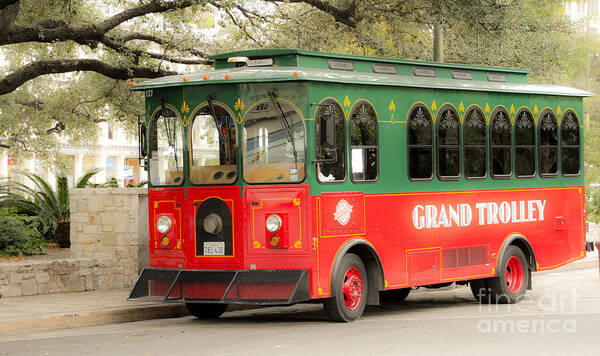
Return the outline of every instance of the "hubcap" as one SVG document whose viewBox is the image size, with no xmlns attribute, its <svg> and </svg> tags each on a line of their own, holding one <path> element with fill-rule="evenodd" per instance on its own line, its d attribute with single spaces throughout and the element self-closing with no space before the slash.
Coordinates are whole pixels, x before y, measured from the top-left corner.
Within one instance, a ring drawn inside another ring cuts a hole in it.
<svg viewBox="0 0 600 356">
<path fill-rule="evenodd" d="M 343 296 L 346 307 L 350 310 L 356 310 L 360 304 L 363 294 L 363 286 L 362 277 L 360 271 L 355 267 L 349 267 L 344 276 L 343 283 Z"/>
<path fill-rule="evenodd" d="M 508 290 L 512 293 L 518 293 L 521 289 L 523 285 L 524 279 L 524 271 L 523 266 L 520 260 L 515 256 L 511 256 L 508 261 L 506 265 L 505 278 Z"/>
</svg>

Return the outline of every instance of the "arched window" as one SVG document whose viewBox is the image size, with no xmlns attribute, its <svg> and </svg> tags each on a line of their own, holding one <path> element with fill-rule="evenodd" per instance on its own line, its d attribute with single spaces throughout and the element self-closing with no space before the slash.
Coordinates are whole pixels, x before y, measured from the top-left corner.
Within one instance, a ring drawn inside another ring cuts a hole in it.
<svg viewBox="0 0 600 356">
<path fill-rule="evenodd" d="M 423 105 L 417 105 L 412 110 L 409 116 L 407 133 L 408 153 L 408 175 L 411 180 L 430 180 L 433 176 L 433 128 L 432 119 L 429 110 Z"/>
<path fill-rule="evenodd" d="M 150 181 L 153 186 L 170 185 L 181 185 L 183 182 L 183 130 L 181 118 L 175 108 L 169 105 L 162 105 L 155 113 L 151 120 L 148 130 L 148 138 L 149 150 L 148 154 L 149 164 L 149 173 Z"/>
<path fill-rule="evenodd" d="M 562 164 L 561 166 L 563 175 L 580 175 L 580 132 L 579 121 L 576 113 L 569 109 L 563 116 L 561 124 L 561 160 Z"/>
<path fill-rule="evenodd" d="M 539 171 L 541 176 L 556 176 L 558 173 L 558 125 L 554 114 L 551 111 L 547 110 L 540 115 L 539 128 Z"/>
<path fill-rule="evenodd" d="M 356 182 L 361 182 L 376 181 L 378 177 L 378 120 L 374 109 L 367 101 L 360 101 L 354 107 L 350 116 L 350 138 L 351 160 L 351 179 Z"/>
<path fill-rule="evenodd" d="M 466 114 L 463 126 L 464 166 L 464 173 L 466 178 L 485 178 L 487 174 L 487 134 L 485 118 L 483 112 L 476 107 L 469 110 Z"/>
<path fill-rule="evenodd" d="M 244 120 L 242 133 L 243 151 L 243 176 L 247 183 L 295 183 L 302 182 L 305 177 L 305 127 L 302 115 L 292 104 L 282 99 L 272 97 L 253 106 L 247 113 Z"/>
<path fill-rule="evenodd" d="M 317 179 L 322 183 L 342 182 L 346 180 L 346 144 L 345 115 L 339 103 L 334 100 L 329 99 L 320 104 L 315 115 L 316 158 L 317 164 Z"/>
<path fill-rule="evenodd" d="M 456 179 L 460 177 L 460 121 L 457 113 L 455 109 L 451 107 L 442 107 L 437 120 L 437 169 L 438 177 L 443 180 L 452 179 Z"/>
<path fill-rule="evenodd" d="M 525 108 L 517 113 L 516 117 L 514 130 L 515 140 L 515 173 L 517 177 L 535 177 L 535 126 L 533 117 L 530 111 Z"/>
<path fill-rule="evenodd" d="M 233 115 L 222 105 L 210 102 L 203 105 L 194 110 L 191 115 L 191 148 L 190 181 L 194 184 L 227 184 L 232 183 L 237 179 L 236 125 L 233 119 Z"/>
<path fill-rule="evenodd" d="M 503 109 L 498 109 L 492 113 L 492 118 L 490 124 L 491 161 L 491 173 L 493 178 L 507 178 L 511 176 L 512 172 L 512 148 L 511 125 L 510 118 L 507 112 Z"/>
</svg>

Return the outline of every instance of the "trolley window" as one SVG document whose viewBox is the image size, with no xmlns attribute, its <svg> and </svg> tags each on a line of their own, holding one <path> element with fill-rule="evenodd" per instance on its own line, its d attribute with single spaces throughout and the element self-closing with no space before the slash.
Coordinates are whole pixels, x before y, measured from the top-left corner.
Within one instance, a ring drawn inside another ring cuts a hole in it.
<svg viewBox="0 0 600 356">
<path fill-rule="evenodd" d="M 354 108 L 350 116 L 350 137 L 351 159 L 351 179 L 356 182 L 361 182 L 376 181 L 378 177 L 378 123 L 376 114 L 374 109 L 367 101 L 360 101 Z"/>
<path fill-rule="evenodd" d="M 479 109 L 475 107 L 468 111 L 466 115 L 463 127 L 464 163 L 464 171 L 465 177 L 474 179 L 487 177 L 487 134 L 485 118 L 483 112 Z"/>
<path fill-rule="evenodd" d="M 305 126 L 301 116 L 292 105 L 280 99 L 270 98 L 255 105 L 246 115 L 243 131 L 244 153 L 243 163 L 244 167 L 244 179 L 250 183 L 296 183 L 304 180 L 305 174 Z"/>
<path fill-rule="evenodd" d="M 221 105 L 209 101 L 204 105 L 195 110 L 192 114 L 191 137 L 191 156 L 190 181 L 194 184 L 224 184 L 233 183 L 237 176 L 236 127 L 231 114 Z"/>
<path fill-rule="evenodd" d="M 539 125 L 539 170 L 541 176 L 556 176 L 558 173 L 558 126 L 557 121 L 553 113 L 549 111 L 544 111 L 541 116 L 541 119 Z"/>
<path fill-rule="evenodd" d="M 576 114 L 573 111 L 569 110 L 563 116 L 561 124 L 561 160 L 562 164 L 561 166 L 563 175 L 580 175 L 580 134 L 579 121 Z"/>
<path fill-rule="evenodd" d="M 446 109 L 442 108 L 437 122 L 437 171 L 439 179 L 446 180 L 460 178 L 460 121 L 457 113 L 451 106 Z"/>
<path fill-rule="evenodd" d="M 328 183 L 341 182 L 345 181 L 347 173 L 346 166 L 346 144 L 345 121 L 345 115 L 339 104 L 333 100 L 327 100 L 319 105 L 315 117 L 315 123 L 317 175 L 317 179 L 322 183 Z"/>
<path fill-rule="evenodd" d="M 491 157 L 491 173 L 493 178 L 507 178 L 511 176 L 512 172 L 512 151 L 511 123 L 507 112 L 502 109 L 499 109 L 492 114 L 492 120 L 490 125 Z"/>
<path fill-rule="evenodd" d="M 179 185 L 183 183 L 183 131 L 181 119 L 175 109 L 171 108 L 170 106 L 162 105 L 151 120 L 149 128 L 149 176 L 151 184 L 155 186 L 168 185 Z"/>
<path fill-rule="evenodd" d="M 534 177 L 536 164 L 535 159 L 535 126 L 533 117 L 530 111 L 525 109 L 517 113 L 514 131 L 515 133 L 515 173 L 517 177 Z"/>
<path fill-rule="evenodd" d="M 407 132 L 408 136 L 408 174 L 410 179 L 415 180 L 428 180 L 432 178 L 433 174 L 433 128 L 431 116 L 428 109 L 421 105 L 417 105 L 410 113 L 408 121 L 408 128 Z"/>
</svg>

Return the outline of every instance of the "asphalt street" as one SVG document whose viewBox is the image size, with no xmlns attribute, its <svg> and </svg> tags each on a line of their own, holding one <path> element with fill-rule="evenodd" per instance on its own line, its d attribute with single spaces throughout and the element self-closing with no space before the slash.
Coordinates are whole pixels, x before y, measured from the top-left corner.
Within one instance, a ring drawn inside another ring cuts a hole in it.
<svg viewBox="0 0 600 356">
<path fill-rule="evenodd" d="M 361 320 L 347 324 L 329 322 L 320 304 L 307 304 L 227 312 L 219 320 L 201 321 L 191 317 L 186 317 L 51 331 L 38 331 L 0 336 L 0 355 L 170 355 L 397 355 L 401 354 L 452 355 L 599 355 L 597 341 L 600 336 L 600 283 L 597 268 L 533 275 L 533 289 L 520 304 L 481 306 L 475 302 L 468 287 L 460 286 L 437 290 L 414 290 L 405 302 L 386 302 L 379 306 L 368 307 Z"/>
</svg>

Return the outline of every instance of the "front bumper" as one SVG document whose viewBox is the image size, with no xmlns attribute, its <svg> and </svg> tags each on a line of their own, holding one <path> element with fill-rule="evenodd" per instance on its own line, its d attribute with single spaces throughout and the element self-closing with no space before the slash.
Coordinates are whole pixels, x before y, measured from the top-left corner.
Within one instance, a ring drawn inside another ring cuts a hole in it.
<svg viewBox="0 0 600 356">
<path fill-rule="evenodd" d="M 129 296 L 128 300 L 137 299 L 171 302 L 183 302 L 272 305 L 293 304 L 310 299 L 308 269 L 268 270 L 182 270 L 146 267 L 140 275 Z"/>
</svg>

